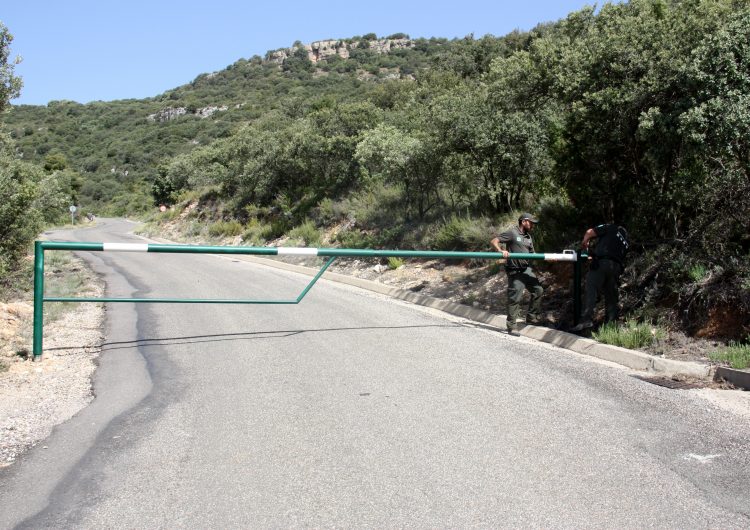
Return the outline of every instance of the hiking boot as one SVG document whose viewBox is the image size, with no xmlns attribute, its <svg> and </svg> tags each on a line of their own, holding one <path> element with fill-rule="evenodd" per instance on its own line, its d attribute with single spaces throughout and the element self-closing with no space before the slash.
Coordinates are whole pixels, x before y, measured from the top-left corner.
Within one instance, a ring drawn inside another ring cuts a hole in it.
<svg viewBox="0 0 750 530">
<path fill-rule="evenodd" d="M 527 316 L 526 321 L 528 324 L 535 325 L 541 325 L 542 323 L 542 319 L 538 317 L 531 316 Z"/>
<path fill-rule="evenodd" d="M 588 321 L 584 321 L 582 322 L 570 329 L 570 331 L 577 332 L 592 328 L 593 326 L 593 322 L 589 320 Z"/>
<path fill-rule="evenodd" d="M 511 336 L 518 337 L 520 336 L 520 332 L 518 330 L 514 329 L 508 329 L 507 333 Z"/>
</svg>

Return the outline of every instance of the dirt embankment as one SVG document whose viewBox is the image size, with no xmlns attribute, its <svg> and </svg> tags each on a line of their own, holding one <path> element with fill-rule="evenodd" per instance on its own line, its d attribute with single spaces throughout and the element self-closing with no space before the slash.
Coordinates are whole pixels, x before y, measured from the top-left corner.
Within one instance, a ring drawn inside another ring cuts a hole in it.
<svg viewBox="0 0 750 530">
<path fill-rule="evenodd" d="M 31 358 L 14 354 L 8 356 L 6 348 L 2 360 L 6 367 L 0 374 L 0 467 L 8 465 L 14 461 L 19 454 L 48 436 L 54 427 L 73 416 L 93 399 L 92 378 L 103 340 L 102 329 L 104 310 L 101 304 L 80 304 L 77 308 L 64 314 L 60 320 L 45 326 L 44 354 L 41 362 L 33 362 Z M 20 328 L 14 323 L 10 326 L 5 319 L 1 326 L 3 337 L 12 336 L 11 341 L 26 348 L 23 329 L 28 323 L 20 320 Z"/>
</svg>

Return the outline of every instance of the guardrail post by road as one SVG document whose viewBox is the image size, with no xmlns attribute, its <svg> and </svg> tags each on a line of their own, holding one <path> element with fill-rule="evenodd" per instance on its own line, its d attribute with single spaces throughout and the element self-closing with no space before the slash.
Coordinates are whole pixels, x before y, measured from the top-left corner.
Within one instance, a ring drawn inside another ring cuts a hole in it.
<svg viewBox="0 0 750 530">
<path fill-rule="evenodd" d="M 272 247 L 233 247 L 186 245 L 108 243 L 90 243 L 35 241 L 33 357 L 35 361 L 41 360 L 43 341 L 43 302 L 114 302 L 191 303 L 252 304 L 298 304 L 337 257 L 402 258 L 453 259 L 503 259 L 502 253 L 492 252 L 475 252 L 355 249 Z M 44 297 L 44 250 L 139 252 L 210 254 L 243 254 L 260 255 L 325 257 L 329 259 L 296 299 L 276 300 L 234 299 L 135 298 L 96 298 Z M 510 253 L 507 257 L 513 259 L 524 259 L 573 262 L 576 267 L 576 285 L 580 285 L 580 267 L 578 254 L 570 249 L 559 253 L 534 254 L 530 253 Z"/>
</svg>

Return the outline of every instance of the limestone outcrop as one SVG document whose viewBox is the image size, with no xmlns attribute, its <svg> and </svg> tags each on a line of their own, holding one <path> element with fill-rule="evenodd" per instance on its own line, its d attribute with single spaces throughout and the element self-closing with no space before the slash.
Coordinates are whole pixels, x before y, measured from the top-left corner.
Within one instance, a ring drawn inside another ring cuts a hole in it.
<svg viewBox="0 0 750 530">
<path fill-rule="evenodd" d="M 345 59 L 349 58 L 351 50 L 361 47 L 366 43 L 366 47 L 380 54 L 387 54 L 393 50 L 414 47 L 414 42 L 407 38 L 399 38 L 397 39 L 355 40 L 323 40 L 268 52 L 266 60 L 273 63 L 282 64 L 285 60 L 293 55 L 297 48 L 303 48 L 307 53 L 309 60 L 314 64 L 335 55 Z"/>
</svg>

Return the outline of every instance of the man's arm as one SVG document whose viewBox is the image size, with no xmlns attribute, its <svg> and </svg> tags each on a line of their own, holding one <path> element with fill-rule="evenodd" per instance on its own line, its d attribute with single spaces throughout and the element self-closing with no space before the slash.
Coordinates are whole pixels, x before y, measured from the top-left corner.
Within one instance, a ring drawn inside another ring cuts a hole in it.
<svg viewBox="0 0 750 530">
<path fill-rule="evenodd" d="M 501 236 L 496 237 L 491 240 L 490 244 L 494 247 L 496 251 L 503 254 L 503 257 L 507 259 L 509 252 L 501 247 L 501 243 L 505 243 L 499 239 L 502 237 L 502 233 Z"/>
<path fill-rule="evenodd" d="M 594 228 L 589 228 L 585 233 L 581 244 L 581 248 L 586 251 L 588 251 L 590 240 L 597 237 L 597 234 Z"/>
<path fill-rule="evenodd" d="M 498 236 L 494 237 L 490 243 L 494 249 L 503 254 L 503 258 L 507 259 L 509 252 L 499 245 L 503 245 L 509 241 L 511 241 L 511 236 L 506 232 L 504 232 Z"/>
</svg>

